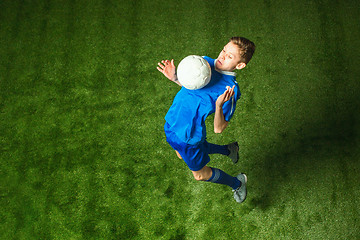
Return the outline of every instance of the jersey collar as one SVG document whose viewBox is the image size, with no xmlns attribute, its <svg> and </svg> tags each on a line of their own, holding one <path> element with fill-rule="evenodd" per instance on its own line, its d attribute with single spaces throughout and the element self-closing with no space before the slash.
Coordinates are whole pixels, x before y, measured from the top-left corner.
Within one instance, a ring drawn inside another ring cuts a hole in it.
<svg viewBox="0 0 360 240">
<path fill-rule="evenodd" d="M 220 70 L 216 68 L 216 65 L 217 59 L 215 59 L 214 66 L 215 70 L 220 73 L 227 75 L 234 76 L 236 76 L 236 73 L 235 72 L 225 71 Z"/>
</svg>

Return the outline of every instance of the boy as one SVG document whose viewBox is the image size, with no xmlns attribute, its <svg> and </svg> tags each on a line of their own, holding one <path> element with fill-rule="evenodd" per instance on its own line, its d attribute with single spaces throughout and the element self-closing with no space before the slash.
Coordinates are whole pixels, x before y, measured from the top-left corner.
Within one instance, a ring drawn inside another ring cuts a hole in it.
<svg viewBox="0 0 360 240">
<path fill-rule="evenodd" d="M 166 122 L 164 128 L 168 142 L 175 151 L 178 157 L 184 160 L 193 174 L 195 179 L 199 181 L 205 181 L 222 184 L 230 186 L 233 190 L 235 200 L 240 203 L 244 201 L 247 194 L 246 185 L 247 179 L 246 175 L 241 173 L 235 177 L 229 175 L 219 169 L 208 167 L 207 165 L 210 160 L 209 155 L 216 153 L 229 156 L 235 164 L 238 162 L 238 146 L 237 142 L 222 146 L 209 143 L 206 140 L 206 131 L 205 120 L 208 115 L 215 113 L 214 122 L 214 129 L 215 133 L 222 133 L 233 115 L 236 106 L 236 102 L 240 97 L 241 93 L 233 71 L 243 69 L 250 60 L 255 50 L 255 44 L 248 39 L 241 37 L 232 37 L 220 53 L 217 59 L 212 59 L 208 57 L 203 58 L 209 62 L 211 67 L 212 75 L 210 82 L 204 88 L 196 90 L 189 90 L 182 87 L 174 99 L 173 103 L 165 117 Z M 174 61 L 164 60 L 156 68 L 170 80 L 181 86 L 176 75 Z"/>
</svg>

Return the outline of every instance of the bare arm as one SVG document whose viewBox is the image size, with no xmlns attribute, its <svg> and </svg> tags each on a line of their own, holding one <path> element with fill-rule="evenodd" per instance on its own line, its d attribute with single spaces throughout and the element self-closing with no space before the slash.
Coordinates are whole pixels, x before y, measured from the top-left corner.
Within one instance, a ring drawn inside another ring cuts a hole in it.
<svg viewBox="0 0 360 240">
<path fill-rule="evenodd" d="M 225 119 L 225 117 L 223 113 L 223 104 L 229 100 L 233 95 L 234 97 L 234 88 L 235 86 L 231 87 L 233 88 L 228 87 L 224 93 L 218 97 L 218 98 L 216 102 L 215 116 L 214 119 L 214 132 L 217 133 L 222 133 L 228 125 L 228 123 Z"/>
<path fill-rule="evenodd" d="M 178 80 L 178 79 L 176 75 L 176 71 L 175 73 L 176 68 L 174 64 L 174 60 L 172 59 L 171 61 L 167 60 L 162 60 L 161 63 L 159 61 L 157 69 L 162 73 L 163 73 L 165 77 L 166 77 L 171 81 L 172 81 L 180 86 L 182 86 Z"/>
</svg>

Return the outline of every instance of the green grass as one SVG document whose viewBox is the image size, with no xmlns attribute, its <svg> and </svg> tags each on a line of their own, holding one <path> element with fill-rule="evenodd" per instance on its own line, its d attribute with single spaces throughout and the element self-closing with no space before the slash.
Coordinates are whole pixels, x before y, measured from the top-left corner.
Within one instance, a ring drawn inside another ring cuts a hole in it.
<svg viewBox="0 0 360 240">
<path fill-rule="evenodd" d="M 359 107 L 360 5 L 357 1 L 204 1 L 15 1 L 5 0 L 0 2 L 0 128 L 0 239 L 360 239 L 359 207 L 360 145 Z M 163 131 L 164 117 L 179 88 L 165 79 L 156 69 L 158 60 L 174 58 L 176 63 L 189 54 L 207 55 L 214 58 L 232 35 L 243 35 L 256 43 L 257 49 L 253 59 L 245 69 L 238 72 L 238 80 L 242 93 L 236 112 L 228 128 L 221 136 L 211 133 L 213 116 L 207 120 L 209 141 L 222 144 L 239 141 L 241 162 L 235 167 L 224 156 L 212 156 L 210 166 L 217 167 L 232 175 L 242 171 L 248 174 L 248 199 L 241 205 L 235 203 L 227 186 L 195 181 L 183 161 L 178 159 L 166 142 Z"/>
</svg>

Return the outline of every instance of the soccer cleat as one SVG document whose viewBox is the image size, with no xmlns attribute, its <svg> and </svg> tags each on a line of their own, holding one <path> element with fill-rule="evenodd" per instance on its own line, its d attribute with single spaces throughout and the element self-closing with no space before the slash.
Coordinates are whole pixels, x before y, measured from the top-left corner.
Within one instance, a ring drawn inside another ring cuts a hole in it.
<svg viewBox="0 0 360 240">
<path fill-rule="evenodd" d="M 247 190 L 246 186 L 247 180 L 247 176 L 245 174 L 241 173 L 238 175 L 237 176 L 238 180 L 241 182 L 241 186 L 235 190 L 231 190 L 234 192 L 234 199 L 239 203 L 243 203 L 241 202 L 245 201 L 247 194 Z"/>
<path fill-rule="evenodd" d="M 235 143 L 232 143 L 228 145 L 228 149 L 230 152 L 231 153 L 227 156 L 231 158 L 234 164 L 236 164 L 238 162 L 239 158 L 239 153 L 238 155 L 239 147 L 237 142 L 233 142 Z"/>
</svg>

